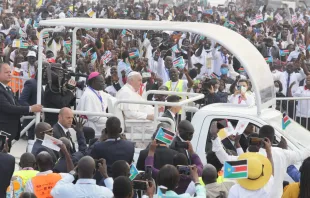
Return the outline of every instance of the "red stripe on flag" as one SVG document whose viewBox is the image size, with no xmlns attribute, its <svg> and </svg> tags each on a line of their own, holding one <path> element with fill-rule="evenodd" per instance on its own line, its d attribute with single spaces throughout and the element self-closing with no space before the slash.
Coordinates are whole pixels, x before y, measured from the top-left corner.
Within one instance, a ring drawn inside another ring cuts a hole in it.
<svg viewBox="0 0 310 198">
<path fill-rule="evenodd" d="M 288 121 L 289 119 L 288 115 L 287 117 L 286 115 L 283 119 L 284 123 Z"/>
<path fill-rule="evenodd" d="M 236 172 L 242 172 L 247 171 L 247 166 L 245 165 L 241 166 L 235 166 L 234 168 L 234 172 L 233 170 L 234 174 Z"/>
<path fill-rule="evenodd" d="M 165 133 L 164 138 L 172 141 L 173 140 L 173 136 L 169 135 L 170 134 Z"/>
</svg>

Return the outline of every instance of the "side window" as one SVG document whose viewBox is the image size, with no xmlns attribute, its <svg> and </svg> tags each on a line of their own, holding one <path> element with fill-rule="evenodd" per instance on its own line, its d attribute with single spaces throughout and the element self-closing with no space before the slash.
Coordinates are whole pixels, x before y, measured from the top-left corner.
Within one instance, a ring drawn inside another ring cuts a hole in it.
<svg viewBox="0 0 310 198">
<path fill-rule="evenodd" d="M 258 134 L 260 127 L 250 122 L 249 123 L 246 128 L 245 128 L 242 136 L 240 140 L 240 143 L 243 150 L 247 150 L 246 149 L 248 146 L 248 136 Z M 222 137 L 222 143 L 225 148 L 225 150 L 231 154 L 237 154 L 235 149 L 234 144 L 235 135 L 226 136 L 228 135 L 224 133 L 222 133 L 218 135 L 220 136 L 218 137 Z M 218 122 L 220 122 L 225 119 L 221 118 L 216 118 L 212 120 L 211 123 L 209 127 L 208 134 L 206 142 L 205 152 L 207 153 L 212 151 L 212 143 L 210 135 L 210 126 L 215 122 L 217 122 L 218 127 L 224 127 Z M 228 123 L 229 121 L 234 129 L 235 129 L 239 121 L 238 119 L 228 119 Z"/>
</svg>

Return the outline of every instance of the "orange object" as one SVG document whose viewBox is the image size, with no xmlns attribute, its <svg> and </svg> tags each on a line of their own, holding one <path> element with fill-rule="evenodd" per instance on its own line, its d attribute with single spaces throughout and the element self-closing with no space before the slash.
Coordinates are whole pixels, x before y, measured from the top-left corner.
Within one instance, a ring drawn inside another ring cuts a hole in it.
<svg viewBox="0 0 310 198">
<path fill-rule="evenodd" d="M 52 189 L 61 178 L 62 178 L 60 174 L 54 173 L 50 173 L 52 174 L 43 175 L 39 175 L 32 178 L 32 181 L 34 193 L 37 197 L 38 198 L 52 198 L 51 194 L 50 193 Z"/>
<path fill-rule="evenodd" d="M 13 92 L 14 93 L 18 92 L 18 91 L 23 89 L 23 80 L 18 78 L 16 78 L 17 77 L 20 77 L 20 72 L 18 72 L 14 70 L 13 70 L 12 74 L 13 76 L 11 80 L 12 81 L 8 84 L 11 88 Z M 15 77 L 14 76 L 15 76 L 17 76 Z"/>
</svg>

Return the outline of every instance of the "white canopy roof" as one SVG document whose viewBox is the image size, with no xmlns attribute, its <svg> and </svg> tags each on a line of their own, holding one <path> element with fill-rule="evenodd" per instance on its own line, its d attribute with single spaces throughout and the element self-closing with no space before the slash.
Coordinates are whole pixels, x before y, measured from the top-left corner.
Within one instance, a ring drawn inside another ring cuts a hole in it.
<svg viewBox="0 0 310 198">
<path fill-rule="evenodd" d="M 40 21 L 40 26 L 62 26 L 69 27 L 92 28 L 103 28 L 120 29 L 153 30 L 180 31 L 196 33 L 207 37 L 217 42 L 229 50 L 240 62 L 243 65 L 251 80 L 253 89 L 254 89 L 257 108 L 257 113 L 260 114 L 262 108 L 267 108 L 273 104 L 275 98 L 273 77 L 265 60 L 255 46 L 242 36 L 239 34 L 225 27 L 213 24 L 205 23 L 181 22 L 157 21 L 131 20 L 105 19 L 81 18 L 65 18 L 67 19 L 43 20 Z"/>
</svg>

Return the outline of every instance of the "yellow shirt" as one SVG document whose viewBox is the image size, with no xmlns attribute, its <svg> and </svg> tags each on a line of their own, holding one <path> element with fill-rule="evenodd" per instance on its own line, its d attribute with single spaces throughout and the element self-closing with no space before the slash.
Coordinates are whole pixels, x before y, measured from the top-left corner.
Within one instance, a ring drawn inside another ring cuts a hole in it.
<svg viewBox="0 0 310 198">
<path fill-rule="evenodd" d="M 283 193 L 282 198 L 298 198 L 299 196 L 300 189 L 299 187 L 299 183 L 293 183 L 289 185 L 284 188 L 284 192 Z"/>
</svg>

